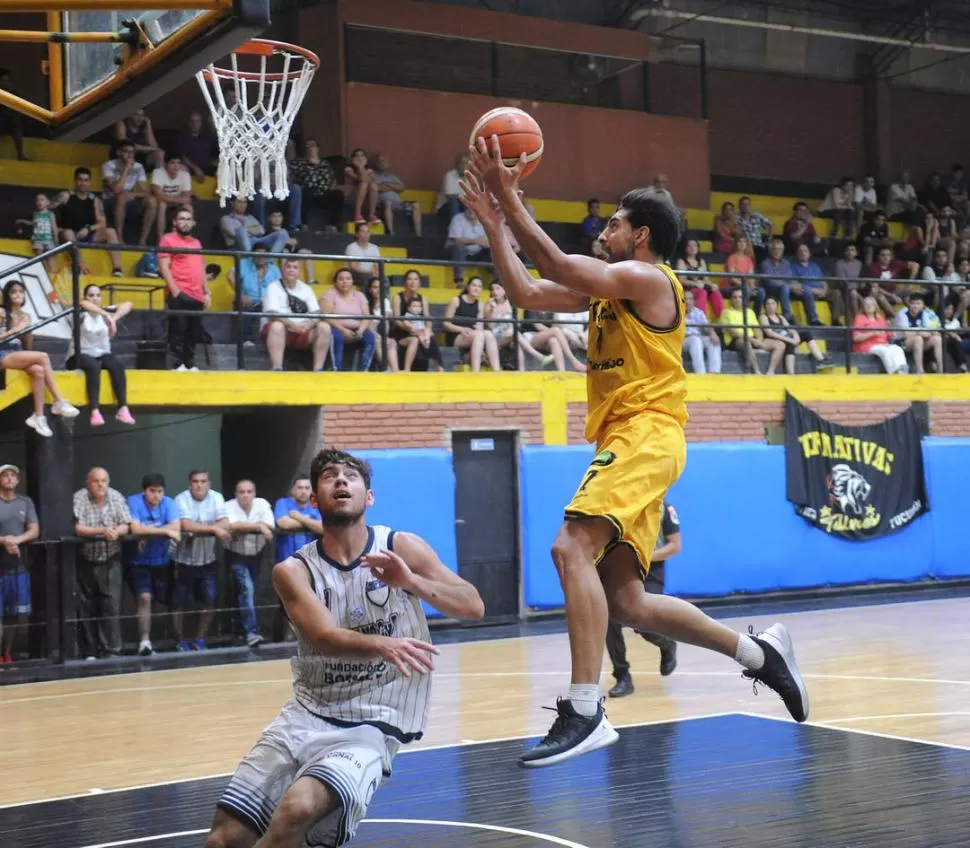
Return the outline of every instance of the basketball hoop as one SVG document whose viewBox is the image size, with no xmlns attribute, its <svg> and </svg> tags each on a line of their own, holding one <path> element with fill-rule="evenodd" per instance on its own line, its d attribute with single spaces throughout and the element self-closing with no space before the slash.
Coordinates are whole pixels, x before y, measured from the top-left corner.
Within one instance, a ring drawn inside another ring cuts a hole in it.
<svg viewBox="0 0 970 848">
<path fill-rule="evenodd" d="M 291 128 L 319 64 L 317 55 L 301 46 L 261 39 L 253 39 L 230 53 L 228 68 L 215 67 L 212 63 L 195 75 L 212 115 L 220 147 L 217 181 L 217 192 L 224 207 L 228 198 L 241 196 L 252 199 L 257 191 L 265 198 L 285 199 L 289 194 L 285 154 Z M 240 57 L 254 57 L 253 70 L 240 69 Z"/>
</svg>

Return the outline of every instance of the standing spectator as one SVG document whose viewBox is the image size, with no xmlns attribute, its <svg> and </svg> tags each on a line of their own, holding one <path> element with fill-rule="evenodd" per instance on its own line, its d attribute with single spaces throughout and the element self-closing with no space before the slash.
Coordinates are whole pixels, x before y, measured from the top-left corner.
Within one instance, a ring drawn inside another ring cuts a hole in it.
<svg viewBox="0 0 970 848">
<path fill-rule="evenodd" d="M 587 215 L 581 223 L 581 242 L 586 253 L 593 253 L 597 240 L 605 225 L 605 219 L 600 216 L 600 201 L 594 197 L 587 201 Z"/>
<path fill-rule="evenodd" d="M 946 186 L 950 201 L 950 205 L 957 213 L 959 223 L 958 229 L 962 227 L 968 216 L 968 188 L 962 164 L 954 164 L 951 169 L 951 174 Z"/>
<path fill-rule="evenodd" d="M 243 196 L 238 196 L 234 199 L 232 212 L 222 216 L 220 220 L 220 231 L 229 249 L 237 249 L 248 253 L 258 246 L 266 247 L 271 253 L 282 253 L 290 235 L 284 230 L 267 235 L 263 226 L 254 216 L 247 214 L 248 200 Z"/>
<path fill-rule="evenodd" d="M 59 232 L 55 214 L 50 207 L 50 198 L 44 193 L 37 193 L 35 200 L 35 210 L 31 219 L 17 219 L 16 223 L 31 227 L 31 247 L 36 256 L 54 248 L 59 238 Z M 54 264 L 52 259 L 46 259 L 45 266 L 49 275 L 54 276 Z"/>
<path fill-rule="evenodd" d="M 128 533 L 130 516 L 125 499 L 117 490 L 111 488 L 108 472 L 99 466 L 88 471 L 85 488 L 74 493 L 73 504 L 76 535 L 88 541 L 82 542 L 76 565 L 78 616 L 81 629 L 82 653 L 89 659 L 107 656 L 120 656 L 122 651 L 120 624 L 122 573 L 120 557 L 121 538 Z"/>
<path fill-rule="evenodd" d="M 354 288 L 353 276 L 348 268 L 341 268 L 334 273 L 333 286 L 320 298 L 320 311 L 325 314 L 338 315 L 359 315 L 361 318 L 326 318 L 331 327 L 331 361 L 335 371 L 345 370 L 345 353 L 350 347 L 358 353 L 357 370 L 365 372 L 369 370 L 376 344 L 376 337 L 370 327 L 368 301 L 362 292 Z"/>
<path fill-rule="evenodd" d="M 643 581 L 645 592 L 652 594 L 663 594 L 665 585 L 665 562 L 682 551 L 681 528 L 676 509 L 665 499 L 661 506 L 663 515 L 659 534 L 648 571 Z M 613 667 L 613 675 L 617 683 L 608 693 L 610 697 L 622 697 L 634 693 L 634 686 L 630 673 L 630 666 L 626 658 L 626 648 L 621 625 L 611 619 L 608 625 L 606 639 L 607 650 Z M 657 634 L 635 630 L 641 637 L 661 650 L 659 671 L 662 676 L 669 676 L 676 668 L 676 641 Z"/>
<path fill-rule="evenodd" d="M 912 354 L 915 373 L 920 374 L 925 373 L 925 359 L 932 355 L 931 370 L 937 373 L 943 374 L 943 357 L 942 334 L 933 331 L 933 320 L 929 310 L 925 308 L 923 293 L 916 291 L 909 294 L 907 308 L 900 310 L 896 317 L 896 329 L 909 331 L 900 334 L 904 350 Z"/>
<path fill-rule="evenodd" d="M 138 109 L 135 113 L 121 121 L 117 122 L 114 129 L 114 136 L 117 146 L 130 143 L 138 161 L 144 166 L 151 169 L 162 167 L 165 157 L 164 152 L 158 144 L 155 138 L 151 122 L 143 109 Z"/>
<path fill-rule="evenodd" d="M 201 312 L 212 304 L 202 253 L 164 253 L 165 248 L 202 250 L 201 242 L 191 235 L 195 222 L 191 210 L 182 209 L 177 211 L 173 223 L 173 232 L 168 233 L 160 240 L 159 269 L 167 287 L 166 305 L 168 309 Z M 204 333 L 200 316 L 190 315 L 169 316 L 169 345 L 175 362 L 174 371 L 197 371 L 195 364 L 195 349 L 198 342 L 203 340 Z"/>
<path fill-rule="evenodd" d="M 276 534 L 276 562 L 282 562 L 302 547 L 320 537 L 323 533 L 319 509 L 311 501 L 311 485 L 308 477 L 300 476 L 293 480 L 289 496 L 278 499 L 274 506 L 274 516 L 277 528 L 284 532 Z"/>
<path fill-rule="evenodd" d="M 214 176 L 217 170 L 218 150 L 218 143 L 214 134 L 205 126 L 202 114 L 196 111 L 191 113 L 188 118 L 187 131 L 180 133 L 175 144 L 177 152 L 194 179 L 200 182 L 207 176 Z"/>
<path fill-rule="evenodd" d="M 686 272 L 695 271 L 708 272 L 707 262 L 700 255 L 698 242 L 694 239 L 688 239 L 685 245 L 685 252 L 683 257 L 677 260 L 676 267 L 680 273 L 678 275 L 685 289 L 690 289 L 693 293 L 697 308 L 706 314 L 709 296 L 714 317 L 719 317 L 724 307 L 723 297 L 719 289 L 713 285 L 711 278 L 704 276 L 692 276 Z"/>
<path fill-rule="evenodd" d="M 759 267 L 759 273 L 771 277 L 771 279 L 760 279 L 757 291 L 757 302 L 760 310 L 767 296 L 772 296 L 779 300 L 782 306 L 783 313 L 788 320 L 792 322 L 790 303 L 792 269 L 789 261 L 784 258 L 784 244 L 781 238 L 774 237 L 770 245 L 770 255 L 764 259 Z"/>
<path fill-rule="evenodd" d="M 182 537 L 174 554 L 174 580 L 172 604 L 173 627 L 178 641 L 178 651 L 205 650 L 207 645 L 205 640 L 214 615 L 217 585 L 217 541 L 228 543 L 231 539 L 225 502 L 221 494 L 211 490 L 208 472 L 203 469 L 195 469 L 189 473 L 189 488 L 178 495 L 175 500 L 181 522 Z M 190 591 L 194 594 L 196 602 L 201 605 L 197 635 L 191 644 L 184 636 L 183 615 Z"/>
<path fill-rule="evenodd" d="M 302 187 L 304 203 L 307 210 L 318 210 L 324 212 L 324 230 L 337 231 L 343 226 L 344 194 L 338 185 L 336 174 L 328 161 L 321 158 L 318 143 L 313 139 L 306 139 L 305 144 L 305 156 L 291 162 L 288 170 L 289 178 Z"/>
<path fill-rule="evenodd" d="M 416 236 L 420 237 L 422 232 L 421 205 L 415 201 L 403 202 L 399 193 L 405 190 L 405 185 L 399 177 L 389 171 L 390 162 L 387 156 L 378 153 L 373 156 L 375 165 L 372 178 L 378 192 L 378 202 L 388 234 L 394 236 L 394 216 L 396 212 L 402 211 L 410 218 Z"/>
<path fill-rule="evenodd" d="M 329 324 L 319 318 L 319 303 L 312 289 L 299 278 L 300 262 L 289 258 L 282 261 L 282 280 L 268 284 L 263 303 L 263 313 L 269 317 L 263 319 L 262 333 L 274 372 L 283 370 L 283 356 L 287 348 L 312 349 L 312 367 L 315 372 L 323 369 L 331 338 L 331 329 Z M 281 317 L 287 314 L 306 317 Z"/>
<path fill-rule="evenodd" d="M 17 494 L 16 489 L 20 481 L 20 470 L 16 465 L 5 464 L 0 467 L 0 613 L 3 617 L 2 651 L 0 651 L 0 664 L 13 662 L 18 635 L 26 636 L 28 619 L 32 612 L 31 578 L 21 555 L 21 546 L 39 537 L 39 522 L 33 501 L 29 496 Z"/>
<path fill-rule="evenodd" d="M 143 476 L 141 493 L 130 495 L 126 501 L 130 517 L 130 534 L 136 541 L 125 546 L 127 563 L 130 567 L 132 580 L 136 596 L 139 633 L 139 656 L 151 656 L 154 652 L 150 637 L 153 600 L 170 605 L 171 554 L 181 539 L 181 525 L 179 512 L 173 499 L 165 495 L 165 482 L 162 474 L 150 473 Z"/>
<path fill-rule="evenodd" d="M 834 276 L 846 282 L 837 284 L 831 284 L 830 289 L 834 292 L 837 287 L 842 294 L 843 304 L 848 299 L 852 313 L 857 313 L 861 310 L 862 299 L 857 290 L 857 281 L 862 275 L 863 264 L 858 257 L 858 247 L 853 243 L 847 243 L 844 248 L 843 258 L 836 260 L 834 268 Z"/>
<path fill-rule="evenodd" d="M 792 294 L 800 298 L 804 306 L 808 323 L 814 326 L 822 326 L 823 322 L 819 319 L 815 299 L 832 299 L 832 318 L 836 319 L 842 316 L 842 306 L 841 293 L 836 288 L 829 292 L 827 285 L 822 279 L 822 270 L 811 258 L 811 250 L 807 244 L 802 244 L 797 248 L 795 261 L 792 265 L 792 271 L 795 278 L 792 282 L 790 288 Z"/>
<path fill-rule="evenodd" d="M 239 264 L 240 276 L 240 304 L 244 311 L 261 312 L 263 299 L 269 284 L 282 279 L 279 266 L 264 255 L 265 247 L 255 248 L 252 256 L 242 258 Z M 251 344 L 259 334 L 259 317 L 245 317 L 243 321 L 243 337 Z M 231 268 L 228 273 L 228 282 L 235 292 L 237 285 L 235 268 Z"/>
<path fill-rule="evenodd" d="M 226 559 L 238 588 L 238 607 L 246 634 L 246 642 L 249 647 L 254 647 L 265 641 L 259 630 L 255 602 L 255 589 L 258 582 L 264 546 L 273 540 L 273 529 L 275 525 L 273 510 L 265 499 L 255 496 L 256 490 L 253 481 L 243 479 L 238 482 L 235 489 L 235 497 L 225 504 L 232 538 L 226 545 Z"/>
<path fill-rule="evenodd" d="M 376 216 L 376 209 L 378 197 L 377 186 L 373 179 L 373 171 L 368 167 L 366 151 L 361 147 L 353 150 L 344 168 L 344 191 L 347 205 L 352 208 L 355 223 L 363 223 L 377 224 L 381 221 Z M 366 203 L 367 218 L 363 217 Z"/>
<path fill-rule="evenodd" d="M 483 226 L 471 208 L 466 208 L 462 214 L 455 215 L 449 224 L 448 235 L 445 247 L 450 250 L 450 258 L 454 263 L 462 263 L 470 259 L 482 262 L 491 262 L 487 239 Z M 464 267 L 460 264 L 455 264 L 454 269 L 454 282 L 456 286 L 464 287 Z"/>
<path fill-rule="evenodd" d="M 866 174 L 861 184 L 855 187 L 853 201 L 856 217 L 856 225 L 857 229 L 861 228 L 864 221 L 868 221 L 875 212 L 878 202 L 874 175 Z"/>
<path fill-rule="evenodd" d="M 55 206 L 58 220 L 60 241 L 64 243 L 73 242 L 104 244 L 119 244 L 118 231 L 107 225 L 102 200 L 90 191 L 92 176 L 89 168 L 81 166 L 74 170 L 75 188 L 73 192 L 63 192 L 58 196 Z M 121 260 L 119 251 L 110 251 L 113 269 L 111 274 L 116 277 L 122 276 Z"/>
<path fill-rule="evenodd" d="M 856 229 L 856 219 L 854 209 L 854 181 L 849 177 L 843 177 L 839 184 L 831 188 L 820 207 L 818 213 L 820 217 L 832 219 L 832 228 L 830 232 L 830 240 L 838 239 L 840 229 L 844 238 L 851 239 L 855 237 Z"/>
<path fill-rule="evenodd" d="M 793 205 L 793 214 L 784 225 L 783 237 L 787 252 L 794 254 L 800 245 L 804 244 L 808 246 L 812 255 L 821 247 L 821 240 L 814 228 L 812 221 L 812 216 L 808 206 L 804 201 L 799 201 Z"/>
<path fill-rule="evenodd" d="M 958 213 L 953 207 L 949 192 L 943 182 L 942 176 L 938 173 L 932 173 L 918 196 L 920 204 L 935 215 L 940 225 L 940 231 L 942 236 L 952 236 L 956 230 L 955 223 Z"/>
<path fill-rule="evenodd" d="M 367 300 L 369 313 L 374 317 L 378 339 L 375 345 L 375 357 L 381 364 L 384 354 L 384 348 L 383 339 L 387 339 L 386 349 L 387 353 L 386 371 L 397 372 L 399 367 L 397 344 L 388 331 L 391 324 L 390 320 L 385 321 L 380 319 L 390 319 L 393 314 L 393 309 L 390 299 L 384 292 L 381 278 L 375 276 L 369 280 L 364 293 Z"/>
<path fill-rule="evenodd" d="M 371 261 L 355 261 L 361 258 L 371 259 L 379 259 L 381 255 L 378 246 L 370 241 L 370 228 L 367 223 L 359 222 L 355 225 L 356 239 L 348 244 L 343 254 L 350 259 L 349 265 L 354 283 L 363 289 L 370 277 L 381 274 L 378 263 Z"/>
<path fill-rule="evenodd" d="M 0 105 L 0 135 L 10 135 L 13 141 L 17 160 L 27 161 L 23 146 L 23 123 L 21 114 L 17 111 Z M 0 67 L 0 89 L 10 94 L 17 94 L 16 90 L 13 84 L 11 74 L 8 68 Z"/>
<path fill-rule="evenodd" d="M 104 189 L 103 197 L 106 208 L 113 213 L 113 224 L 118 235 L 124 239 L 126 216 L 141 217 L 141 228 L 138 240 L 138 245 L 146 245 L 149 233 L 158 212 L 158 202 L 151 192 L 144 167 L 135 160 L 135 147 L 129 142 L 123 142 L 117 147 L 116 158 L 106 161 L 101 169 Z"/>
<path fill-rule="evenodd" d="M 165 159 L 165 166 L 154 169 L 151 182 L 151 191 L 158 205 L 156 219 L 159 241 L 168 229 L 166 225 L 170 216 L 170 212 L 182 208 L 192 209 L 192 187 L 190 174 L 183 166 L 183 162 L 179 155 L 170 153 Z"/>
<path fill-rule="evenodd" d="M 125 302 L 112 308 L 112 313 L 101 307 L 101 289 L 95 284 L 90 284 L 85 287 L 80 305 L 81 309 L 80 354 L 75 354 L 73 333 L 69 341 L 66 368 L 84 371 L 90 412 L 90 426 L 95 427 L 103 426 L 104 420 L 100 410 L 101 370 L 107 370 L 118 404 L 118 410 L 115 417 L 122 424 L 133 425 L 135 421 L 127 405 L 126 376 L 123 364 L 111 350 L 111 338 L 117 334 L 117 324 L 132 310 L 132 302 Z"/>
<path fill-rule="evenodd" d="M 735 205 L 729 202 L 724 202 L 721 207 L 720 213 L 713 218 L 713 247 L 716 252 L 728 254 L 732 252 L 736 239 L 741 232 Z"/>
<path fill-rule="evenodd" d="M 445 308 L 442 325 L 446 333 L 446 344 L 457 348 L 462 351 L 469 350 L 469 366 L 474 373 L 480 371 L 483 354 L 487 357 L 489 365 L 493 371 L 497 372 L 501 370 L 497 345 L 495 337 L 492 333 L 486 333 L 483 324 L 483 312 L 480 298 L 482 290 L 482 279 L 476 276 L 470 279 L 461 294 L 454 297 Z"/>
<path fill-rule="evenodd" d="M 878 358 L 887 374 L 904 374 L 910 371 L 903 348 L 896 344 L 891 343 L 885 317 L 878 310 L 878 304 L 873 296 L 863 298 L 861 308 L 853 321 L 853 337 L 853 351 L 859 353 L 870 353 Z"/>
<path fill-rule="evenodd" d="M 890 185 L 887 198 L 886 211 L 889 221 L 900 221 L 906 224 L 912 223 L 915 219 L 919 208 L 916 190 L 912 184 L 909 172 L 904 170 L 899 173 L 896 181 Z"/>
<path fill-rule="evenodd" d="M 747 196 L 742 196 L 739 201 L 740 214 L 739 223 L 742 230 L 751 243 L 756 259 L 766 258 L 767 252 L 765 245 L 772 235 L 772 224 L 771 220 L 759 212 L 753 210 L 751 198 Z"/>
<path fill-rule="evenodd" d="M 459 200 L 459 180 L 463 179 L 469 160 L 469 153 L 461 152 L 456 155 L 453 168 L 443 174 L 441 186 L 437 196 L 435 209 L 446 228 L 453 218 L 461 213 L 463 207 Z"/>
<path fill-rule="evenodd" d="M 721 345 L 717 334 L 708 323 L 706 313 L 696 305 L 693 289 L 685 289 L 685 319 L 686 327 L 683 348 L 689 356 L 693 373 L 721 373 Z M 705 368 L 705 353 L 708 361 Z"/>
<path fill-rule="evenodd" d="M 884 247 L 892 248 L 893 243 L 890 237 L 886 214 L 881 210 L 877 210 L 868 222 L 860 224 L 858 240 L 859 248 L 863 256 L 863 262 L 867 265 L 872 264 L 874 252 Z"/>
</svg>

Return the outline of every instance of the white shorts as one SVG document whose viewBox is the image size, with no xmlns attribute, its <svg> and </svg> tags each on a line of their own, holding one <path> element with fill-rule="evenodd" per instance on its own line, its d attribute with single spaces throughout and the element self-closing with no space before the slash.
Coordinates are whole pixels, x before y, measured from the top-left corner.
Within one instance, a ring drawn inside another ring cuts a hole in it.
<svg viewBox="0 0 970 848">
<path fill-rule="evenodd" d="M 306 845 L 336 848 L 352 839 L 378 786 L 391 773 L 391 763 L 400 743 L 371 726 L 340 727 L 310 713 L 292 698 L 284 706 L 279 716 L 265 728 L 260 739 L 242 761 L 216 805 L 250 827 L 261 836 L 266 832 L 274 812 L 284 794 L 299 777 L 311 777 L 321 781 L 337 795 L 341 803 L 337 808 L 319 820 L 307 835 Z"/>
</svg>

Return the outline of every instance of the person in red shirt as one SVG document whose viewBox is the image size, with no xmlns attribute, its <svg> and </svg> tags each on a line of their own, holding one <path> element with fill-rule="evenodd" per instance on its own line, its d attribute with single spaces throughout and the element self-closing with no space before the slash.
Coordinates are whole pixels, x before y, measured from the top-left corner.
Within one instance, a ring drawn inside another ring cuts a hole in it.
<svg viewBox="0 0 970 848">
<path fill-rule="evenodd" d="M 787 253 L 794 254 L 802 243 L 808 246 L 812 255 L 818 254 L 821 244 L 821 239 L 817 234 L 812 223 L 812 215 L 807 204 L 801 200 L 793 206 L 793 214 L 784 224 L 783 237 Z"/>
<path fill-rule="evenodd" d="M 202 249 L 201 242 L 190 234 L 195 226 L 192 210 L 185 208 L 180 208 L 173 219 L 173 231 L 160 238 L 158 256 L 160 273 L 167 286 L 166 307 L 171 310 L 202 311 L 211 305 L 211 297 L 206 276 L 203 254 L 165 253 L 165 248 Z M 175 361 L 175 371 L 198 370 L 195 364 L 195 347 L 204 335 L 200 317 L 192 315 L 178 315 L 169 317 L 169 346 Z"/>
<path fill-rule="evenodd" d="M 919 263 L 894 258 L 892 247 L 882 247 L 878 252 L 876 261 L 866 269 L 865 277 L 874 281 L 859 286 L 858 291 L 862 297 L 872 296 L 886 315 L 891 318 L 896 314 L 893 305 L 903 303 L 900 294 L 904 294 L 912 288 L 907 285 L 900 286 L 898 292 L 895 280 L 914 280 L 919 272 Z"/>
</svg>

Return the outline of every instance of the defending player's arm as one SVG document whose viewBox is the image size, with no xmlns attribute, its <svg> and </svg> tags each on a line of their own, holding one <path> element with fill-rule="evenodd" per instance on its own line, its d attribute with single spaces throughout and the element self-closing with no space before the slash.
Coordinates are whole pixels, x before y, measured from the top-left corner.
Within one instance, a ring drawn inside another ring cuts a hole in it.
<svg viewBox="0 0 970 848">
<path fill-rule="evenodd" d="M 510 301 L 515 305 L 530 309 L 566 312 L 578 312 L 588 308 L 589 298 L 548 280 L 533 278 L 517 255 L 502 224 L 503 219 L 500 211 L 494 208 L 491 196 L 482 190 L 475 179 L 466 172 L 465 178 L 459 182 L 462 194 L 461 199 L 465 206 L 473 210 L 481 222 L 486 234 L 497 274 L 505 288 Z"/>
<path fill-rule="evenodd" d="M 661 527 L 661 531 L 665 540 L 665 544 L 655 549 L 651 557 L 651 562 L 662 562 L 682 552 L 680 520 L 673 506 L 664 501 L 663 508 L 663 515 Z"/>
<path fill-rule="evenodd" d="M 428 673 L 434 668 L 430 655 L 441 653 L 432 644 L 415 639 L 363 634 L 339 626 L 324 603 L 318 598 L 310 584 L 305 565 L 294 556 L 274 566 L 272 574 L 272 582 L 290 620 L 301 633 L 329 656 L 350 659 L 365 659 L 379 656 L 392 663 L 407 677 L 413 672 Z"/>
<path fill-rule="evenodd" d="M 394 550 L 365 555 L 362 560 L 362 566 L 368 568 L 387 585 L 404 590 L 420 598 L 448 617 L 459 619 L 480 619 L 485 615 L 484 603 L 475 587 L 444 566 L 431 546 L 419 537 L 409 533 L 397 532 L 393 539 Z"/>
</svg>

